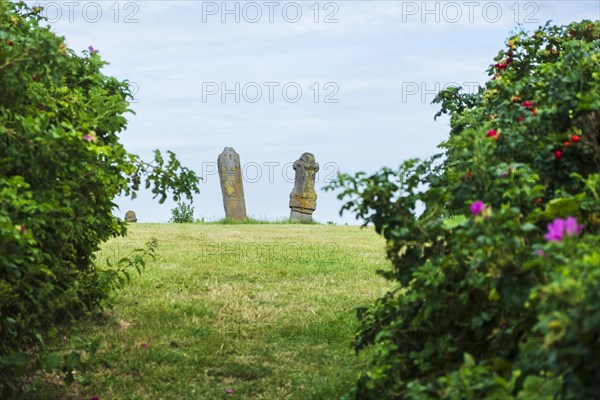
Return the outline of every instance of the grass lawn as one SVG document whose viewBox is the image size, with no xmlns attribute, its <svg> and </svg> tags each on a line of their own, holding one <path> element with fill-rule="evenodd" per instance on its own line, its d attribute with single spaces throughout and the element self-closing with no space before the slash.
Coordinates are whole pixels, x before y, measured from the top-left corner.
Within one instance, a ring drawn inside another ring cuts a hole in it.
<svg viewBox="0 0 600 400">
<path fill-rule="evenodd" d="M 348 226 L 271 224 L 228 225 L 211 224 L 132 224 L 127 237 L 116 239 L 106 244 L 101 253 L 102 258 L 123 256 L 128 250 L 142 245 L 154 237 L 159 241 L 158 258 L 147 264 L 145 272 L 117 295 L 114 308 L 102 317 L 80 323 L 73 333 L 87 339 L 102 338 L 103 344 L 90 370 L 77 377 L 77 382 L 68 387 L 53 383 L 52 377 L 45 376 L 35 382 L 37 397 L 51 399 L 88 399 L 94 395 L 101 399 L 336 399 L 345 393 L 365 367 L 366 356 L 355 356 L 351 344 L 356 323 L 354 310 L 356 306 L 369 304 L 391 286 L 374 272 L 388 265 L 384 256 L 384 241 L 371 229 Z"/>
</svg>

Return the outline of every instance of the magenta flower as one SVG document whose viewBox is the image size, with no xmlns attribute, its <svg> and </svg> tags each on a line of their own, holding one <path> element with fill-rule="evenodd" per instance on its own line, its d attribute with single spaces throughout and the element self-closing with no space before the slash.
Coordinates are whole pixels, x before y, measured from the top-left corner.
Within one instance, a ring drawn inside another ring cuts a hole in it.
<svg viewBox="0 0 600 400">
<path fill-rule="evenodd" d="M 88 48 L 89 52 L 92 53 L 98 53 L 98 50 L 94 49 L 94 47 L 90 45 Z"/>
<path fill-rule="evenodd" d="M 576 218 L 571 216 L 565 219 L 557 218 L 547 225 L 548 232 L 546 233 L 545 238 L 548 241 L 553 241 L 558 242 L 562 241 L 565 236 L 573 236 L 579 234 L 583 229 L 583 225 L 578 225 Z"/>
<path fill-rule="evenodd" d="M 94 396 L 89 399 L 91 400 L 98 400 L 100 399 L 96 396 Z"/>
<path fill-rule="evenodd" d="M 474 215 L 477 215 L 482 213 L 482 212 L 485 208 L 485 204 L 483 201 L 479 200 L 475 202 L 470 206 L 471 213 Z"/>
<path fill-rule="evenodd" d="M 232 389 L 226 389 L 226 393 L 229 394 L 233 394 L 234 392 L 234 390 Z"/>
<path fill-rule="evenodd" d="M 540 249 L 539 249 L 535 251 L 536 254 L 541 257 L 545 255 L 544 251 Z"/>
<path fill-rule="evenodd" d="M 91 136 L 87 134 L 86 133 L 83 137 L 83 141 L 84 140 L 88 142 L 92 140 Z"/>
</svg>

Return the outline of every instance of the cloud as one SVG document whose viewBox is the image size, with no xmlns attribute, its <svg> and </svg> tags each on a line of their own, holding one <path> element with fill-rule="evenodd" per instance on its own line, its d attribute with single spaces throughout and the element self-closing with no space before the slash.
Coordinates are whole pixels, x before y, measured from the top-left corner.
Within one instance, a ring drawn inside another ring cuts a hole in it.
<svg viewBox="0 0 600 400">
<path fill-rule="evenodd" d="M 295 160 L 303 151 L 312 151 L 322 163 L 336 163 L 342 171 L 374 170 L 385 165 L 396 166 L 404 159 L 432 154 L 448 132 L 447 119 L 432 121 L 438 106 L 430 104 L 436 88 L 451 83 L 483 83 L 489 78 L 485 71 L 504 44 L 505 38 L 519 24 L 530 31 L 551 18 L 556 24 L 584 18 L 600 18 L 598 3 L 584 1 L 554 2 L 479 2 L 470 19 L 466 2 L 423 2 L 363 1 L 299 2 L 303 16 L 293 24 L 293 2 L 279 2 L 271 22 L 264 2 L 254 2 L 261 8 L 262 18 L 257 23 L 248 22 L 253 16 L 249 2 L 226 2 L 230 10 L 238 4 L 240 23 L 234 23 L 235 14 L 222 15 L 221 2 L 142 1 L 138 2 L 95 2 L 101 7 L 102 17 L 96 24 L 89 22 L 91 15 L 83 15 L 84 2 L 77 6 L 71 23 L 68 12 L 51 25 L 73 48 L 83 50 L 92 44 L 110 64 L 104 72 L 134 82 L 138 89 L 128 129 L 122 137 L 129 151 L 147 156 L 153 148 L 174 149 L 186 164 L 195 170 L 202 171 L 204 162 L 213 162 L 225 146 L 234 146 L 245 162 L 278 162 L 282 164 Z M 255 215 L 281 217 L 288 213 L 286 198 L 292 187 L 280 176 L 273 182 L 249 183 L 247 190 L 248 210 Z M 170 205 L 160 206 L 145 193 L 136 201 L 118 200 L 123 209 L 135 209 L 142 220 L 168 220 Z M 225 84 L 225 89 L 256 83 L 263 88 L 263 98 L 251 104 L 242 92 L 240 103 L 234 101 L 235 94 L 204 96 L 207 83 Z M 199 201 L 202 215 L 223 216 L 218 180 L 213 179 L 202 186 Z M 333 193 L 319 193 L 316 219 L 353 222 L 353 217 L 337 218 L 340 204 Z M 299 102 L 287 101 L 281 90 L 286 83 L 296 83 L 303 90 Z M 273 103 L 269 101 L 265 82 L 278 82 Z M 456 20 L 451 3 L 458 4 L 462 18 Z M 325 103 L 324 98 L 334 92 L 338 103 Z M 497 4 L 501 10 L 500 19 L 492 15 Z M 211 4 L 220 7 L 214 15 L 208 8 Z M 325 24 L 326 17 L 339 22 Z M 324 88 L 328 82 L 338 86 Z M 289 14 L 281 14 L 285 5 Z"/>
</svg>

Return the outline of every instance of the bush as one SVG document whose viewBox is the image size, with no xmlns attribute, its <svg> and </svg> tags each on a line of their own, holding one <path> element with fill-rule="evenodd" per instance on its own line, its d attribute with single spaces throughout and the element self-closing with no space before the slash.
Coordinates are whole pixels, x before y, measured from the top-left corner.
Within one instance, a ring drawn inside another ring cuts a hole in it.
<svg viewBox="0 0 600 400">
<path fill-rule="evenodd" d="M 439 146 L 445 151 L 429 159 L 405 161 L 398 170 L 386 168 L 375 174 L 342 175 L 329 189 L 342 189 L 339 199 L 347 199 L 342 210 L 350 210 L 386 238 L 388 257 L 394 268 L 380 272 L 399 286 L 357 314 L 361 324 L 354 342 L 357 352 L 371 345 L 376 350 L 370 370 L 359 379 L 350 397 L 361 399 L 471 399 L 526 398 L 599 399 L 600 387 L 600 22 L 585 21 L 561 27 L 546 25 L 530 35 L 523 31 L 509 38 L 506 49 L 500 51 L 489 71 L 493 78 L 476 94 L 464 94 L 454 87 L 440 93 L 435 101 L 441 104 L 440 114 L 450 113 L 451 127 L 450 138 Z"/>
<path fill-rule="evenodd" d="M 194 212 L 194 207 L 191 206 L 191 204 L 182 203 L 178 203 L 176 207 L 171 210 L 171 216 L 170 222 L 175 223 L 194 223 L 194 218 L 193 216 Z"/>
<path fill-rule="evenodd" d="M 162 203 L 171 189 L 176 202 L 183 195 L 189 196 L 198 191 L 196 174 L 180 165 L 172 152 L 166 162 L 158 150 L 151 164 L 124 150 L 118 135 L 126 128 L 129 91 L 128 83 L 102 74 L 101 69 L 106 63 L 92 46 L 80 56 L 66 46 L 63 39 L 41 25 L 40 8 L 0 0 L 0 163 L 1 167 L 0 197 L 0 367 L 4 398 L 15 385 L 15 379 L 24 374 L 28 365 L 42 362 L 43 344 L 48 332 L 55 332 L 55 326 L 100 307 L 112 288 L 120 286 L 129 278 L 128 268 L 143 268 L 143 256 L 152 254 L 157 244 L 138 250 L 115 265 L 98 265 L 94 255 L 101 243 L 112 237 L 126 234 L 126 224 L 112 215 L 115 195 L 134 196 L 143 178 Z M 45 365 L 50 369 L 61 367 L 54 355 Z M 64 366 L 68 372 L 76 365 L 76 356 L 72 356 Z"/>
</svg>

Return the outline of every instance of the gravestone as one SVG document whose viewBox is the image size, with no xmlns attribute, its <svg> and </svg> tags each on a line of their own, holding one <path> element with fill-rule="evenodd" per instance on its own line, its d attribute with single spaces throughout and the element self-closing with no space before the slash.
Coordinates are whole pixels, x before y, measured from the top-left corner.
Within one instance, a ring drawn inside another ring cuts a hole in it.
<svg viewBox="0 0 600 400">
<path fill-rule="evenodd" d="M 294 162 L 293 167 L 295 171 L 295 180 L 294 187 L 290 195 L 290 199 L 289 206 L 291 210 L 290 216 L 290 220 L 294 222 L 308 222 L 312 221 L 312 215 L 316 208 L 316 202 L 317 196 L 314 188 L 315 182 L 315 176 L 319 168 L 319 164 L 315 160 L 315 156 L 311 153 L 306 152 L 301 155 L 299 159 Z"/>
<path fill-rule="evenodd" d="M 247 219 L 241 169 L 240 158 L 237 152 L 232 147 L 226 147 L 218 157 L 218 168 L 226 217 L 233 220 L 242 220 Z"/>
<path fill-rule="evenodd" d="M 128 222 L 133 223 L 137 222 L 137 218 L 135 212 L 130 210 L 126 212 L 125 216 L 125 220 Z"/>
</svg>

